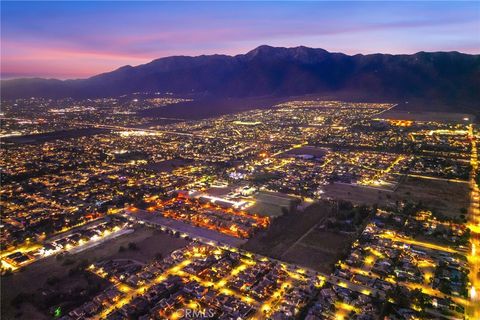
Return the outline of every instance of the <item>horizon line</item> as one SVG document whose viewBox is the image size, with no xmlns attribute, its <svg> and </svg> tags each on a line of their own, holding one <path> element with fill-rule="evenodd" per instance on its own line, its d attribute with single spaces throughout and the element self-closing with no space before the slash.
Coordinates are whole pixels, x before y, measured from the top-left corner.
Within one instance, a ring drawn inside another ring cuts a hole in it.
<svg viewBox="0 0 480 320">
<path fill-rule="evenodd" d="M 376 55 L 389 55 L 393 56 L 410 55 L 408 56 L 424 53 L 455 53 L 475 56 L 480 55 L 480 51 L 477 53 L 472 53 L 456 50 L 449 50 L 427 51 L 423 50 L 410 53 L 384 53 L 380 52 L 370 53 L 357 53 L 353 54 L 336 51 L 331 51 L 318 47 L 310 47 L 303 45 L 285 47 L 263 44 L 243 53 L 232 54 L 224 53 L 217 53 L 192 55 L 182 54 L 161 56 L 157 58 L 152 58 L 143 63 L 135 64 L 125 64 L 109 70 L 78 77 L 64 75 L 66 77 L 58 76 L 45 76 L 32 74 L 28 75 L 24 75 L 18 74 L 10 76 L 6 76 L 3 74 L 12 74 L 12 72 L 6 72 L 4 73 L 0 72 L 0 81 L 27 80 L 47 80 L 70 81 L 85 80 L 92 77 L 116 71 L 122 68 L 129 67 L 133 67 L 133 68 L 148 64 L 158 60 L 169 58 L 180 57 L 195 58 L 211 56 L 224 56 L 229 57 L 244 56 L 253 51 L 261 47 L 267 47 L 275 49 L 290 49 L 305 48 L 315 50 L 323 50 L 332 54 L 342 54 L 351 57 L 361 55 L 361 56 Z"/>
</svg>

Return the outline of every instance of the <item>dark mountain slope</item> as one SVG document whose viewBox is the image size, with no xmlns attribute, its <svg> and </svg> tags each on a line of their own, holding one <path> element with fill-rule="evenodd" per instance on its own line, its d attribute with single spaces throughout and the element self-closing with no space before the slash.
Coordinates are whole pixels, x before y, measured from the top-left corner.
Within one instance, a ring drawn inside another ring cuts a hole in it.
<svg viewBox="0 0 480 320">
<path fill-rule="evenodd" d="M 364 98 L 404 101 L 410 99 L 428 99 L 446 104 L 459 104 L 474 106 L 480 99 L 480 55 L 469 55 L 456 52 L 439 52 L 431 53 L 421 52 L 411 55 L 391 55 L 381 54 L 348 56 L 340 53 L 330 53 L 322 49 L 313 49 L 304 47 L 288 48 L 277 48 L 266 46 L 261 46 L 243 55 L 232 56 L 218 55 L 192 57 L 178 56 L 158 59 L 146 64 L 134 67 L 126 66 L 111 72 L 102 74 L 86 79 L 64 81 L 40 79 L 21 79 L 2 81 L 1 86 L 3 99 L 35 96 L 48 97 L 73 97 L 78 98 L 112 96 L 136 92 L 173 92 L 177 94 L 193 94 L 216 97 L 296 96 L 305 94 L 338 95 Z"/>
</svg>

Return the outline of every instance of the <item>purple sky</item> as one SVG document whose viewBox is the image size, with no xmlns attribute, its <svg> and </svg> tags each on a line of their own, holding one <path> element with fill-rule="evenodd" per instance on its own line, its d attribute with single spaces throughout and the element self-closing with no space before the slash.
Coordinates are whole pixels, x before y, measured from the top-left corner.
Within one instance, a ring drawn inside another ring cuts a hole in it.
<svg viewBox="0 0 480 320">
<path fill-rule="evenodd" d="M 420 51 L 459 51 L 469 53 L 480 53 L 480 2 L 358 2 L 175 2 L 23 2 L 1 1 L 1 78 L 36 76 L 62 78 L 80 78 L 115 69 L 126 64 L 135 65 L 148 62 L 156 58 L 173 55 L 194 55 L 220 53 L 233 55 L 246 52 L 262 44 L 277 46 L 297 46 L 302 45 L 350 54 L 363 53 L 412 53 Z"/>
</svg>

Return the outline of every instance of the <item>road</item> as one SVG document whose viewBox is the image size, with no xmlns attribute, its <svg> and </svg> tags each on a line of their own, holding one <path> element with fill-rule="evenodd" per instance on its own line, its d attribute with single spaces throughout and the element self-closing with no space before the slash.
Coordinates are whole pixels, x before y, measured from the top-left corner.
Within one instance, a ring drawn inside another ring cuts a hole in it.
<svg viewBox="0 0 480 320">
<path fill-rule="evenodd" d="M 450 253 L 456 253 L 460 254 L 462 253 L 453 248 L 448 246 L 444 246 L 436 244 L 426 242 L 418 241 L 416 240 L 403 237 L 400 237 L 394 234 L 385 233 L 381 233 L 380 237 L 392 240 L 392 241 L 401 242 L 410 245 L 415 245 L 434 250 L 447 252 Z"/>
<path fill-rule="evenodd" d="M 410 177 L 418 178 L 422 179 L 438 181 L 451 182 L 457 183 L 468 184 L 469 182 L 470 181 L 458 179 L 452 179 L 436 177 L 428 176 L 413 174 L 406 174 Z M 402 175 L 404 174 L 395 173 L 394 174 L 398 175 Z"/>
<path fill-rule="evenodd" d="M 70 254 L 75 254 L 91 248 L 124 234 L 132 232 L 132 229 L 124 229 L 123 227 L 118 230 L 105 232 L 99 239 L 95 240 L 91 239 L 85 242 L 82 242 L 68 249 L 62 249 L 47 255 L 32 255 L 33 252 L 41 248 L 46 244 L 60 238 L 64 238 L 78 228 L 83 227 L 94 220 L 74 226 L 54 235 L 46 240 L 32 243 L 28 243 L 7 251 L 0 252 L 0 262 L 3 267 L 10 268 L 13 272 L 20 270 L 20 267 L 12 265 L 3 259 L 11 253 L 20 252 L 28 255 L 31 259 L 24 263 L 23 263 L 21 267 L 25 267 L 42 259 L 61 253 L 67 252 Z"/>
<path fill-rule="evenodd" d="M 479 295 L 480 285 L 480 259 L 478 252 L 480 249 L 480 195 L 478 186 L 475 179 L 478 171 L 478 159 L 476 139 L 474 133 L 475 132 L 472 123 L 469 127 L 469 137 L 471 141 L 471 157 L 470 162 L 472 167 L 470 177 L 470 186 L 471 190 L 470 195 L 469 221 L 468 225 L 471 231 L 471 252 L 468 258 L 470 265 L 470 271 L 469 275 L 471 284 L 470 295 L 471 304 L 469 308 L 467 308 L 467 316 L 471 319 L 480 319 L 480 299 Z"/>
</svg>

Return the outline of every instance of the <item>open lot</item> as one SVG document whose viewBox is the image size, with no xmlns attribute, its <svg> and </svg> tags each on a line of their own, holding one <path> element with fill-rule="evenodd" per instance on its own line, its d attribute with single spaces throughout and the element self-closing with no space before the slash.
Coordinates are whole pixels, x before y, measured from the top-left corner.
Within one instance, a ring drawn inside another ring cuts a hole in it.
<svg viewBox="0 0 480 320">
<path fill-rule="evenodd" d="M 291 149 L 284 153 L 282 154 L 285 155 L 302 155 L 306 154 L 308 155 L 312 155 L 319 158 L 325 156 L 328 151 L 328 149 L 327 148 L 311 146 L 303 146 L 303 147 Z"/>
<path fill-rule="evenodd" d="M 267 231 L 260 232 L 248 241 L 243 247 L 244 249 L 275 258 L 281 258 L 286 251 L 291 252 L 290 248 L 298 242 L 308 232 L 316 225 L 330 215 L 332 211 L 331 203 L 326 202 L 320 202 L 311 205 L 302 212 L 293 212 L 282 216 L 275 219 Z M 287 259 L 288 262 L 297 263 L 296 259 Z"/>
<path fill-rule="evenodd" d="M 1 298 L 2 316 L 6 319 L 14 319 L 16 314 L 21 313 L 23 314 L 16 319 L 44 319 L 45 317 L 32 305 L 28 303 L 22 305 L 18 310 L 11 305 L 12 300 L 21 292 L 39 295 L 39 289 L 45 287 L 46 280 L 53 277 L 60 279 L 69 279 L 68 271 L 82 263 L 84 264 L 109 259 L 130 259 L 139 261 L 145 263 L 152 259 L 158 254 L 167 255 L 172 251 L 186 245 L 187 241 L 181 238 L 176 238 L 156 230 L 144 227 L 138 227 L 134 232 L 111 240 L 88 250 L 60 259 L 52 256 L 34 263 L 30 265 L 24 270 L 7 277 L 2 277 Z M 128 244 L 133 242 L 137 245 L 138 250 L 128 250 Z M 74 261 L 71 263 L 66 263 L 66 259 Z M 120 252 L 119 247 L 127 248 Z M 80 282 L 75 285 L 81 285 Z"/>
<path fill-rule="evenodd" d="M 270 217 L 275 218 L 280 216 L 287 212 L 291 211 L 295 204 L 299 199 L 282 193 L 265 191 L 261 191 L 255 195 L 255 204 L 247 210 L 252 213 L 257 213 L 261 215 Z"/>
<path fill-rule="evenodd" d="M 241 99 L 233 98 L 201 98 L 191 101 L 187 101 L 160 107 L 142 110 L 137 113 L 141 116 L 150 117 L 164 117 L 171 118 L 194 119 L 199 119 L 206 118 L 249 110 L 262 107 L 268 107 L 286 100 L 285 98 L 273 97 L 264 97 L 262 98 L 245 98 Z"/>
<path fill-rule="evenodd" d="M 81 128 L 77 129 L 63 130 L 56 131 L 37 134 L 18 136 L 10 137 L 3 140 L 9 142 L 20 144 L 33 144 L 46 142 L 54 140 L 62 140 L 71 138 L 75 138 L 100 134 L 109 132 L 109 130 L 96 128 Z"/>
<path fill-rule="evenodd" d="M 320 271 L 325 273 L 329 273 L 332 271 L 334 263 L 338 260 L 344 251 L 348 250 L 353 239 L 353 237 L 345 234 L 315 228 L 285 253 L 282 258 L 288 262 L 294 263 Z"/>
<path fill-rule="evenodd" d="M 285 210 L 288 210 L 288 206 L 284 206 L 277 204 L 268 203 L 259 201 L 257 201 L 254 205 L 250 207 L 247 211 L 251 213 L 257 213 L 263 216 L 267 216 L 271 218 L 275 218 L 280 216 L 283 215 Z"/>
<path fill-rule="evenodd" d="M 409 177 L 405 182 L 400 185 L 396 192 L 396 194 L 405 198 L 408 197 L 414 201 L 421 201 L 433 210 L 440 212 L 449 217 L 455 217 L 461 214 L 460 209 L 469 207 L 469 185 L 465 183 L 458 183 L 443 181 L 419 179 Z"/>
<path fill-rule="evenodd" d="M 377 204 L 382 206 L 395 204 L 396 201 L 400 201 L 421 202 L 431 209 L 450 217 L 460 216 L 462 208 L 468 208 L 469 200 L 469 186 L 465 183 L 460 183 L 438 180 L 407 177 L 399 186 L 396 190 L 392 192 L 384 191 L 377 189 L 345 184 L 332 184 L 325 187 L 325 195 L 335 199 L 344 199 L 359 204 Z"/>
<path fill-rule="evenodd" d="M 327 273 L 330 273 L 335 262 L 339 259 L 343 252 L 349 248 L 353 237 L 342 233 L 319 229 L 318 227 L 325 219 L 331 215 L 333 209 L 331 204 L 327 202 L 320 202 L 311 205 L 302 212 L 293 212 L 277 218 L 273 221 L 270 227 L 266 232 L 260 233 L 248 241 L 244 246 L 245 249 L 251 251 L 275 258 L 294 264 L 306 267 Z"/>
<path fill-rule="evenodd" d="M 191 161 L 180 159 L 173 159 L 171 160 L 167 160 L 155 163 L 150 163 L 145 165 L 144 168 L 155 172 L 170 172 L 177 168 L 193 164 L 193 161 Z"/>
</svg>

